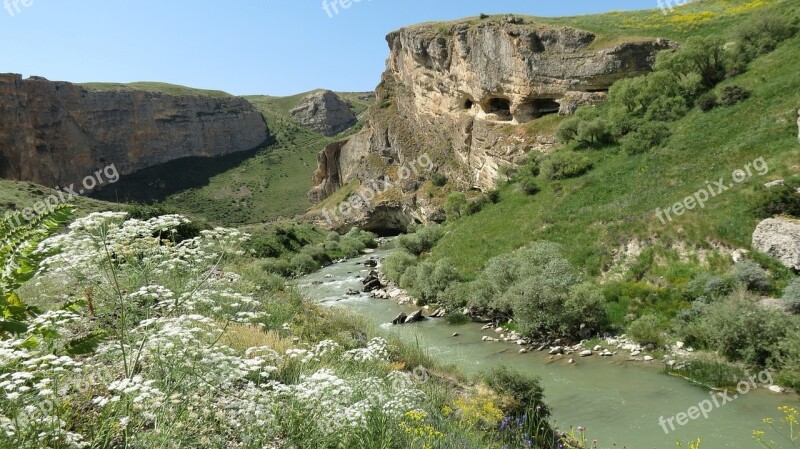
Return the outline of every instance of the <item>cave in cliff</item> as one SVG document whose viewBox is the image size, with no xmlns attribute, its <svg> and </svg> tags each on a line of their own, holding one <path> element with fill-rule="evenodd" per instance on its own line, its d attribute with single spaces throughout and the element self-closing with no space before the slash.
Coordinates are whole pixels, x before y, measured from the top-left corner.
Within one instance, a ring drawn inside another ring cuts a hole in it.
<svg viewBox="0 0 800 449">
<path fill-rule="evenodd" d="M 497 116 L 498 120 L 505 121 L 511 121 L 513 118 L 511 112 L 511 102 L 509 99 L 500 97 L 492 97 L 487 100 L 483 108 L 486 114 L 493 114 Z"/>
<path fill-rule="evenodd" d="M 519 123 L 525 123 L 542 117 L 546 115 L 558 113 L 561 106 L 555 98 L 538 98 L 520 103 L 516 108 L 514 112 L 514 119 Z"/>
</svg>

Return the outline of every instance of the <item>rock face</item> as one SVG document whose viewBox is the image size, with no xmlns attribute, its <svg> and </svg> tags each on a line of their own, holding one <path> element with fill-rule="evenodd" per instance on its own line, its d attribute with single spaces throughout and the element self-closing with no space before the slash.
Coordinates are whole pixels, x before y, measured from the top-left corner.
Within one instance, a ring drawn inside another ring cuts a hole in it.
<svg viewBox="0 0 800 449">
<path fill-rule="evenodd" d="M 796 220 L 787 218 L 778 217 L 764 220 L 757 227 L 753 235 L 753 246 L 756 250 L 769 255 L 778 260 L 786 266 L 795 270 L 800 270 L 800 220 Z"/>
<path fill-rule="evenodd" d="M 159 93 L 130 90 L 112 91 L 92 91 L 70 83 L 49 81 L 39 77 L 24 79 L 18 74 L 0 74 L 0 176 L 52 186 L 78 182 L 94 171 L 113 163 L 121 175 L 128 174 L 141 169 L 184 157 L 201 156 L 219 156 L 255 148 L 268 141 L 269 131 L 263 117 L 246 100 L 236 97 L 211 97 L 195 95 L 176 96 Z"/>
<path fill-rule="evenodd" d="M 292 116 L 298 124 L 308 127 L 327 136 L 332 136 L 341 133 L 356 124 L 357 120 L 348 103 L 342 100 L 333 91 L 317 91 L 305 97 L 298 106 L 291 111 Z"/>
<path fill-rule="evenodd" d="M 547 151 L 555 145 L 553 134 L 533 134 L 523 125 L 550 114 L 570 114 L 581 105 L 604 101 L 609 85 L 622 78 L 651 72 L 658 51 L 674 47 L 674 43 L 661 39 L 632 41 L 605 47 L 594 44 L 596 37 L 593 33 L 571 28 L 556 28 L 515 19 L 502 21 L 490 20 L 479 23 L 426 24 L 402 29 L 386 36 L 390 51 L 386 70 L 377 89 L 377 105 L 371 108 L 365 128 L 334 150 L 326 147 L 315 180 L 314 201 L 324 199 L 334 185 L 343 186 L 358 178 L 362 186 L 374 180 L 392 176 L 405 164 L 426 153 L 435 162 L 433 171 L 441 173 L 459 189 L 476 188 L 486 190 L 494 187 L 500 166 L 521 163 L 529 151 Z M 393 210 L 411 210 L 414 221 L 431 221 L 441 210 L 440 205 L 416 193 L 433 172 L 416 175 L 410 190 L 407 184 L 398 188 L 399 195 L 385 195 L 396 203 L 401 196 L 402 207 L 393 206 Z M 371 205 L 377 210 L 382 205 L 379 199 Z"/>
</svg>

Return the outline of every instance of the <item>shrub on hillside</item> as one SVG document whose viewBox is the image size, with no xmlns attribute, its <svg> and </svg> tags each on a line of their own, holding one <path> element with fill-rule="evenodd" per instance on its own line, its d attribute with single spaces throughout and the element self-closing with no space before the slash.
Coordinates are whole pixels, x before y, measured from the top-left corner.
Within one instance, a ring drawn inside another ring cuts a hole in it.
<svg viewBox="0 0 800 449">
<path fill-rule="evenodd" d="M 713 109 L 717 106 L 718 100 L 717 94 L 713 91 L 709 91 L 698 98 L 695 103 L 698 108 L 703 112 L 707 112 Z"/>
<path fill-rule="evenodd" d="M 559 125 L 556 132 L 556 136 L 559 142 L 564 143 L 574 142 L 577 138 L 578 132 L 578 127 L 582 120 L 579 117 L 573 116 L 562 121 Z"/>
<path fill-rule="evenodd" d="M 431 179 L 432 184 L 436 186 L 441 187 L 447 184 L 448 180 L 445 176 L 437 172 L 438 173 L 434 173 Z"/>
<path fill-rule="evenodd" d="M 462 192 L 452 192 L 447 197 L 445 201 L 444 207 L 447 218 L 452 220 L 460 217 L 466 213 L 467 203 L 466 195 Z"/>
<path fill-rule="evenodd" d="M 402 276 L 410 267 L 414 267 L 417 262 L 417 257 L 404 250 L 397 250 L 385 258 L 381 266 L 381 270 L 388 280 L 399 283 Z"/>
<path fill-rule="evenodd" d="M 430 225 L 421 226 L 415 229 L 416 232 L 409 234 L 403 234 L 397 237 L 396 242 L 398 247 L 405 250 L 410 253 L 417 256 L 430 251 L 436 244 L 443 235 L 443 231 L 440 225 L 436 224 L 428 224 Z"/>
<path fill-rule="evenodd" d="M 412 296 L 417 300 L 417 305 L 423 305 L 441 302 L 444 293 L 450 285 L 460 281 L 460 277 L 451 261 L 445 258 L 434 262 L 426 261 L 421 263 L 414 267 L 408 269 L 401 278 L 401 287 L 407 289 Z"/>
<path fill-rule="evenodd" d="M 728 275 L 734 282 L 746 288 L 751 291 L 756 291 L 763 292 L 769 287 L 769 283 L 766 271 L 758 264 L 751 260 L 744 260 L 734 265 L 729 271 Z"/>
<path fill-rule="evenodd" d="M 795 314 L 800 314 L 800 278 L 795 278 L 786 288 L 783 295 L 781 299 L 784 306 L 791 312 Z"/>
<path fill-rule="evenodd" d="M 792 179 L 787 179 L 783 185 L 774 186 L 769 188 L 762 187 L 758 195 L 754 212 L 758 218 L 769 218 L 778 215 L 787 215 L 800 218 L 800 193 L 797 192 L 800 187 L 800 179 L 794 178 Z"/>
<path fill-rule="evenodd" d="M 691 301 L 698 301 L 708 303 L 715 301 L 731 293 L 734 288 L 730 281 L 708 273 L 703 273 L 691 280 L 687 285 L 685 292 L 687 299 Z"/>
<path fill-rule="evenodd" d="M 638 343 L 643 345 L 652 344 L 658 347 L 663 346 L 665 341 L 664 336 L 664 326 L 659 318 L 654 315 L 646 315 L 637 319 L 630 324 L 627 330 L 627 334 L 633 338 Z"/>
<path fill-rule="evenodd" d="M 593 166 L 587 157 L 581 154 L 569 151 L 560 151 L 550 155 L 543 161 L 541 171 L 544 178 L 552 180 L 566 179 L 580 176 L 588 172 Z"/>
<path fill-rule="evenodd" d="M 290 263 L 294 275 L 300 275 L 309 274 L 319 269 L 321 265 L 310 255 L 306 253 L 299 253 L 291 258 Z"/>
<path fill-rule="evenodd" d="M 669 129 L 665 124 L 657 122 L 646 122 L 635 131 L 627 135 L 621 139 L 621 147 L 628 155 L 633 155 L 645 152 L 651 149 L 659 147 L 671 134 Z"/>
<path fill-rule="evenodd" d="M 520 416 L 527 413 L 535 412 L 538 418 L 542 420 L 550 416 L 550 409 L 544 401 L 544 392 L 538 379 L 512 370 L 505 366 L 501 366 L 490 370 L 482 375 L 485 384 L 491 389 L 502 396 L 513 400 L 502 407 L 506 414 L 512 416 Z"/>
<path fill-rule="evenodd" d="M 798 29 L 796 23 L 794 23 L 786 16 L 771 12 L 755 15 L 740 25 L 736 30 L 735 35 L 737 43 L 736 52 L 743 58 L 745 63 L 760 55 L 773 51 L 779 44 L 795 35 Z"/>
<path fill-rule="evenodd" d="M 528 195 L 534 195 L 540 191 L 540 188 L 536 178 L 534 176 L 526 174 L 520 177 L 518 181 L 521 191 Z"/>
<path fill-rule="evenodd" d="M 487 198 L 491 203 L 496 204 L 500 201 L 501 197 L 500 195 L 500 191 L 496 189 L 493 189 L 486 193 Z"/>
<path fill-rule="evenodd" d="M 748 90 L 735 85 L 724 87 L 720 93 L 719 103 L 726 106 L 730 106 L 738 104 L 748 99 L 751 94 Z"/>
<path fill-rule="evenodd" d="M 690 37 L 679 50 L 672 52 L 663 52 L 659 54 L 656 66 L 657 71 L 665 70 L 682 77 L 698 74 L 703 85 L 709 90 L 725 79 L 729 62 L 729 56 L 725 49 L 726 40 L 719 36 L 708 36 L 706 37 Z"/>
</svg>

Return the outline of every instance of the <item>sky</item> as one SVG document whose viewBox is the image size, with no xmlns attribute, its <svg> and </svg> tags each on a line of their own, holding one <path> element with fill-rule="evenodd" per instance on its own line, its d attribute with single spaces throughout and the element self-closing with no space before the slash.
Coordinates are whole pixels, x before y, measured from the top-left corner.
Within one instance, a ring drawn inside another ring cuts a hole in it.
<svg viewBox="0 0 800 449">
<path fill-rule="evenodd" d="M 477 15 L 511 13 L 551 16 L 577 15 L 616 10 L 657 8 L 656 0 L 351 0 L 348 7 L 342 7 L 348 0 L 327 0 L 327 13 L 320 0 L 0 0 L 0 66 L 0 71 L 41 76 L 54 80 L 77 82 L 105 81 L 110 82 L 158 81 L 200 88 L 224 90 L 236 95 L 261 94 L 284 96 L 320 88 L 342 91 L 371 91 L 379 82 L 388 52 L 385 35 L 403 26 L 422 22 L 448 20 Z"/>
</svg>

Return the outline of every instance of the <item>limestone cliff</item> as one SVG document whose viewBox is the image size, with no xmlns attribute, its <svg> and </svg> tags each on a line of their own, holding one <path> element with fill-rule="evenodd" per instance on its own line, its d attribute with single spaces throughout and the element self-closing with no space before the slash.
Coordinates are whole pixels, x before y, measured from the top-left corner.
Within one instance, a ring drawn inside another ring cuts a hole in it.
<svg viewBox="0 0 800 449">
<path fill-rule="evenodd" d="M 332 136 L 341 133 L 356 124 L 357 119 L 347 102 L 343 101 L 337 94 L 331 91 L 316 91 L 303 98 L 298 106 L 291 110 L 292 116 L 298 124 L 308 127 L 327 136 Z"/>
<path fill-rule="evenodd" d="M 218 156 L 255 148 L 269 140 L 269 131 L 263 117 L 246 100 L 236 97 L 212 97 L 197 95 L 174 95 L 133 90 L 93 91 L 67 82 L 53 82 L 37 77 L 25 79 L 15 74 L 0 74 L 0 177 L 33 182 L 49 186 L 63 185 L 79 181 L 96 170 L 113 163 L 122 175 L 183 157 L 200 156 Z"/>
<path fill-rule="evenodd" d="M 435 170 L 444 174 L 461 189 L 475 188 L 488 189 L 494 186 L 500 165 L 519 163 L 529 151 L 547 151 L 555 143 L 552 133 L 529 132 L 530 123 L 550 114 L 571 114 L 578 106 L 603 101 L 609 87 L 618 79 L 651 72 L 658 51 L 673 47 L 673 43 L 663 39 L 637 40 L 606 46 L 596 44 L 596 34 L 572 28 L 547 26 L 509 16 L 505 20 L 463 21 L 447 24 L 425 24 L 401 29 L 386 36 L 390 51 L 386 70 L 377 89 L 377 104 L 369 113 L 369 119 L 364 129 L 335 150 L 327 149 L 314 183 L 319 186 L 308 195 L 316 202 L 331 194 L 331 185 L 347 185 L 356 178 L 364 182 L 387 175 L 422 153 L 428 153 L 435 163 Z M 426 214 L 441 214 L 427 199 L 412 192 L 403 194 L 404 210 L 416 211 L 415 219 L 427 220 Z M 352 221 L 369 224 L 369 210 Z M 422 176 L 417 180 L 421 184 L 428 179 Z"/>
</svg>

